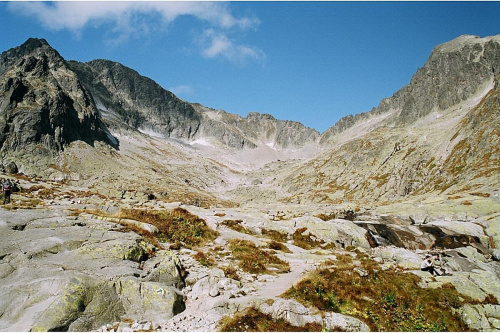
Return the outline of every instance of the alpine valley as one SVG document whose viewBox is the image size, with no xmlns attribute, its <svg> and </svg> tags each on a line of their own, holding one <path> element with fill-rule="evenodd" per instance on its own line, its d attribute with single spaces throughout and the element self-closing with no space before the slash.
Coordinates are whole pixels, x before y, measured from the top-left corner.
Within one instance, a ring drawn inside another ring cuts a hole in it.
<svg viewBox="0 0 500 333">
<path fill-rule="evenodd" d="M 0 208 L 0 331 L 391 331 L 500 331 L 500 105 L 500 36 L 484 37 L 465 35 L 435 47 L 426 63 L 413 75 L 411 82 L 368 112 L 345 117 L 322 133 L 298 123 L 252 112 L 245 117 L 182 100 L 152 80 L 117 62 L 99 59 L 85 63 L 66 60 L 43 39 L 32 39 L 0 54 L 0 176 L 15 182 L 11 202 Z M 435 276 L 419 268 L 426 254 L 438 255 L 447 274 Z"/>
</svg>

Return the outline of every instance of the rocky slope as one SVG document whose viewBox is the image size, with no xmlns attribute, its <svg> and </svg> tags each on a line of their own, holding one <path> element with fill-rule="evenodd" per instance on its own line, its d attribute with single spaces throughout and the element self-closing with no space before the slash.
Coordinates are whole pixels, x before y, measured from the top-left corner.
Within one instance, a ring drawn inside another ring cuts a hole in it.
<svg viewBox="0 0 500 333">
<path fill-rule="evenodd" d="M 141 131 L 152 135 L 182 139 L 191 142 L 208 142 L 214 145 L 220 145 L 239 149 L 246 148 L 254 148 L 258 145 L 266 144 L 282 148 L 298 148 L 315 141 L 319 135 L 318 131 L 308 128 L 297 122 L 277 120 L 271 116 L 256 113 L 252 113 L 246 118 L 227 113 L 221 110 L 217 111 L 197 104 L 191 104 L 183 101 L 151 80 L 120 64 L 105 60 L 95 60 L 87 63 L 70 62 L 71 67 L 94 98 L 104 118 L 121 122 Z"/>
<path fill-rule="evenodd" d="M 278 178 L 278 182 L 290 193 L 293 200 L 308 198 L 325 202 L 360 201 L 384 201 L 431 193 L 446 194 L 479 191 L 491 192 L 499 183 L 498 167 L 500 159 L 498 148 L 498 134 L 499 112 L 498 97 L 500 92 L 498 75 L 500 39 L 495 37 L 481 39 L 470 36 L 463 36 L 453 41 L 437 47 L 423 68 L 416 73 L 410 84 L 396 93 L 392 98 L 382 101 L 379 108 L 369 113 L 344 119 L 322 135 L 321 142 L 336 145 L 322 155 L 310 160 Z"/>
<path fill-rule="evenodd" d="M 53 157 L 70 143 L 79 140 L 93 145 L 95 140 L 111 143 L 107 136 L 100 120 L 92 98 L 82 86 L 74 72 L 70 70 L 63 58 L 43 40 L 31 39 L 21 46 L 2 53 L 0 60 L 0 99 L 0 151 L 3 157 L 14 156 L 33 166 L 45 156 Z"/>
<path fill-rule="evenodd" d="M 319 277 L 344 271 L 351 283 L 342 284 L 342 290 L 369 282 L 367 290 L 386 273 L 394 279 L 381 290 L 389 290 L 401 279 L 421 294 L 445 291 L 442 311 L 452 312 L 465 330 L 500 330 L 500 267 L 499 130 L 500 116 L 499 37 L 480 38 L 464 36 L 437 47 L 409 84 L 369 113 L 345 118 L 322 135 L 298 123 L 251 112 L 246 118 L 181 100 L 131 69 L 110 61 L 96 60 L 85 64 L 66 61 L 43 40 L 31 39 L 21 46 L 2 53 L 0 60 L 0 139 L 2 160 L 19 163 L 21 174 L 10 168 L 0 175 L 16 181 L 21 191 L 12 194 L 12 203 L 0 208 L 0 293 L 0 329 L 12 331 L 58 330 L 143 331 L 214 331 L 250 307 L 271 321 L 284 321 L 301 331 L 313 327 L 331 330 L 364 331 L 389 327 L 375 310 L 412 312 L 400 303 L 405 287 L 397 287 L 395 293 L 359 295 L 361 304 L 330 291 Z M 152 212 L 163 214 L 181 206 L 202 219 L 219 236 L 197 246 L 162 235 L 158 216 L 146 219 Z M 440 253 L 452 275 L 435 277 L 418 269 L 426 253 Z M 396 326 L 392 330 L 447 329 L 443 319 L 433 320 L 419 308 L 416 320 L 408 320 L 408 327 Z M 287 295 L 310 292 L 306 299 L 319 298 L 327 307 Z M 235 242 L 253 244 L 246 262 Z M 136 214 L 122 218 L 122 211 Z M 418 297 L 406 302 L 417 305 Z"/>
<path fill-rule="evenodd" d="M 408 125 L 417 120 L 426 116 L 432 112 L 446 110 L 467 100 L 481 92 L 484 85 L 490 83 L 498 75 L 500 38 L 499 36 L 481 38 L 477 36 L 463 35 L 454 40 L 438 46 L 433 50 L 428 60 L 423 67 L 418 70 L 411 80 L 410 84 L 402 88 L 391 97 L 382 100 L 378 107 L 368 112 L 346 117 L 341 120 L 323 133 L 320 141 L 321 145 L 335 144 L 335 136 L 356 125 L 372 119 L 371 123 L 378 123 L 384 119 L 383 126 Z"/>
</svg>

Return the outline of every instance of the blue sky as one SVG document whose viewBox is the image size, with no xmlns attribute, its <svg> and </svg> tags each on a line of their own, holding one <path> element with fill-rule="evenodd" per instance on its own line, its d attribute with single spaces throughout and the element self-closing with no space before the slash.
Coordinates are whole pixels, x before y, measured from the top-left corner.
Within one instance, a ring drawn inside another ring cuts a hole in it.
<svg viewBox="0 0 500 333">
<path fill-rule="evenodd" d="M 381 99 L 390 96 L 409 82 L 416 70 L 424 65 L 434 47 L 464 34 L 487 36 L 500 34 L 500 2 L 189 2 L 64 2 L 0 2 L 0 52 L 19 45 L 30 37 L 44 38 L 68 60 L 88 61 L 99 58 L 117 61 L 154 80 L 164 88 L 172 91 L 182 99 L 245 116 L 252 111 L 271 114 L 279 119 L 296 120 L 322 132 L 346 115 L 365 112 L 378 105 Z"/>
</svg>

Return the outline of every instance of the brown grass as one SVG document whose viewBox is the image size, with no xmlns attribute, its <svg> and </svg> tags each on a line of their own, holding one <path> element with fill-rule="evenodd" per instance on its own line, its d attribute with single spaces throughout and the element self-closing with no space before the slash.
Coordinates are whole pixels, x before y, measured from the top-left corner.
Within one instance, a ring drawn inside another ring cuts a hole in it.
<svg viewBox="0 0 500 333">
<path fill-rule="evenodd" d="M 155 226 L 159 229 L 159 233 L 156 235 L 159 240 L 173 243 L 177 242 L 181 242 L 189 246 L 199 246 L 218 237 L 218 233 L 208 227 L 205 221 L 181 208 L 177 208 L 171 211 L 142 210 L 134 209 L 124 209 L 119 212 L 118 217 L 136 220 L 142 222 L 151 224 Z"/>
<path fill-rule="evenodd" d="M 119 231 L 132 231 L 140 235 L 160 249 L 164 249 L 160 242 L 168 242 L 173 243 L 170 249 L 180 249 L 181 245 L 188 247 L 200 246 L 216 238 L 219 234 L 207 226 L 205 221 L 181 208 L 177 208 L 171 211 L 148 210 L 138 209 L 123 209 L 116 214 L 112 215 L 98 210 L 80 210 L 76 209 L 70 214 L 76 216 L 82 213 L 88 213 L 96 216 L 122 218 L 134 220 L 156 226 L 160 232 L 156 233 L 151 233 L 135 226 L 123 223 L 124 228 Z"/>
<path fill-rule="evenodd" d="M 199 251 L 192 257 L 202 265 L 208 267 L 213 266 L 215 263 L 214 259 L 207 255 L 203 252 Z"/>
<path fill-rule="evenodd" d="M 438 289 L 427 288 L 423 289 L 418 286 L 419 277 L 410 273 L 397 273 L 393 271 L 382 271 L 377 263 L 370 260 L 367 256 L 358 254 L 358 258 L 362 263 L 362 268 L 369 274 L 365 278 L 353 271 L 354 266 L 350 264 L 351 260 L 346 257 L 336 257 L 335 266 L 323 267 L 309 274 L 306 278 L 290 289 L 282 296 L 295 299 L 307 306 L 313 306 L 323 311 L 333 311 L 356 317 L 368 324 L 371 330 L 378 331 L 467 331 L 466 327 L 454 310 L 462 306 L 465 297 L 459 294 L 451 284 L 446 284 Z"/>
<path fill-rule="evenodd" d="M 470 195 L 482 197 L 485 198 L 490 197 L 490 194 L 488 193 L 473 192 L 469 194 L 472 194 Z"/>
<path fill-rule="evenodd" d="M 226 317 L 221 320 L 222 325 L 219 330 L 223 332 L 322 332 L 322 326 L 316 323 L 308 324 L 301 327 L 294 326 L 283 319 L 274 319 L 269 315 L 263 313 L 251 306 L 241 313 L 239 313 L 231 317 Z"/>
<path fill-rule="evenodd" d="M 266 229 L 262 229 L 261 233 L 262 233 L 263 236 L 271 239 L 277 242 L 286 242 L 288 238 L 288 236 L 286 233 L 275 230 L 269 229 L 271 230 Z"/>
<path fill-rule="evenodd" d="M 229 278 L 239 281 L 241 278 L 237 272 L 237 271 L 234 267 L 228 266 L 229 267 L 224 267 L 222 268 L 226 277 Z"/>
<path fill-rule="evenodd" d="M 288 272 L 290 269 L 288 262 L 279 259 L 276 255 L 258 248 L 253 242 L 240 239 L 233 239 L 229 241 L 229 247 L 235 259 L 238 260 L 239 267 L 245 271 L 251 273 L 257 273 L 262 274 L 276 272 Z M 274 270 L 270 270 L 270 268 L 274 268 Z"/>
<path fill-rule="evenodd" d="M 324 242 L 319 240 L 315 240 L 313 235 L 309 232 L 308 234 L 304 234 L 307 229 L 308 228 L 300 228 L 296 230 L 292 236 L 293 240 L 293 244 L 307 250 L 319 247 L 324 244 Z"/>
<path fill-rule="evenodd" d="M 238 232 L 239 232 L 252 235 L 253 234 L 255 234 L 252 231 L 242 226 L 241 223 L 244 221 L 240 220 L 224 220 L 221 224 L 228 227 L 229 228 Z"/>
<path fill-rule="evenodd" d="M 279 242 L 272 240 L 269 244 L 269 248 L 273 250 L 275 250 L 287 253 L 292 253 L 287 246 Z"/>
<path fill-rule="evenodd" d="M 472 205 L 472 203 L 470 201 L 466 200 L 464 201 L 460 204 L 468 206 Z"/>
</svg>

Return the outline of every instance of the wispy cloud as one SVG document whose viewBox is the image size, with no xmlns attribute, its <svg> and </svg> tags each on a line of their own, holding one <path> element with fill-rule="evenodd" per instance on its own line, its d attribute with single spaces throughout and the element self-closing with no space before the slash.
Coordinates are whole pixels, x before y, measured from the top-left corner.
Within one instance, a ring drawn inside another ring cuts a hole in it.
<svg viewBox="0 0 500 333">
<path fill-rule="evenodd" d="M 244 29 L 255 27 L 261 22 L 257 19 L 248 17 L 236 18 L 231 14 L 226 4 L 217 2 L 185 2 L 181 1 L 167 2 L 157 1 L 153 2 L 131 1 L 124 2 L 120 1 L 102 2 L 87 1 L 81 2 L 72 1 L 50 2 L 10 2 L 9 7 L 15 11 L 19 11 L 25 14 L 36 17 L 46 27 L 53 30 L 67 29 L 72 30 L 81 30 L 89 23 L 114 22 L 120 25 L 129 20 L 133 14 L 160 14 L 165 23 L 170 23 L 180 16 L 185 15 L 191 15 L 217 26 L 225 28 L 238 27 Z"/>
<path fill-rule="evenodd" d="M 159 30 L 164 30 L 179 17 L 185 15 L 192 16 L 204 22 L 209 24 L 211 33 L 200 33 L 206 39 L 200 52 L 205 56 L 211 58 L 221 56 L 231 61 L 247 58 L 259 59 L 263 57 L 263 52 L 253 47 L 238 45 L 227 36 L 228 32 L 256 29 L 261 21 L 255 17 L 236 17 L 230 12 L 229 4 L 220 2 L 207 2 L 175 1 L 171 2 L 155 1 L 151 2 L 133 1 L 118 1 L 104 2 L 86 1 L 82 2 L 70 1 L 61 1 L 59 2 L 9 2 L 8 6 L 13 12 L 34 17 L 46 28 L 54 31 L 69 30 L 80 36 L 85 28 L 91 26 L 95 27 L 107 24 L 112 25 L 109 34 L 113 35 L 112 43 L 122 43 L 132 36 L 138 37 Z"/>
<path fill-rule="evenodd" d="M 232 41 L 224 34 L 211 29 L 207 29 L 199 39 L 198 42 L 203 51 L 202 52 L 203 55 L 208 58 L 222 57 L 232 61 L 241 62 L 249 58 L 259 61 L 265 60 L 265 53 L 256 47 L 236 44 Z"/>
</svg>

